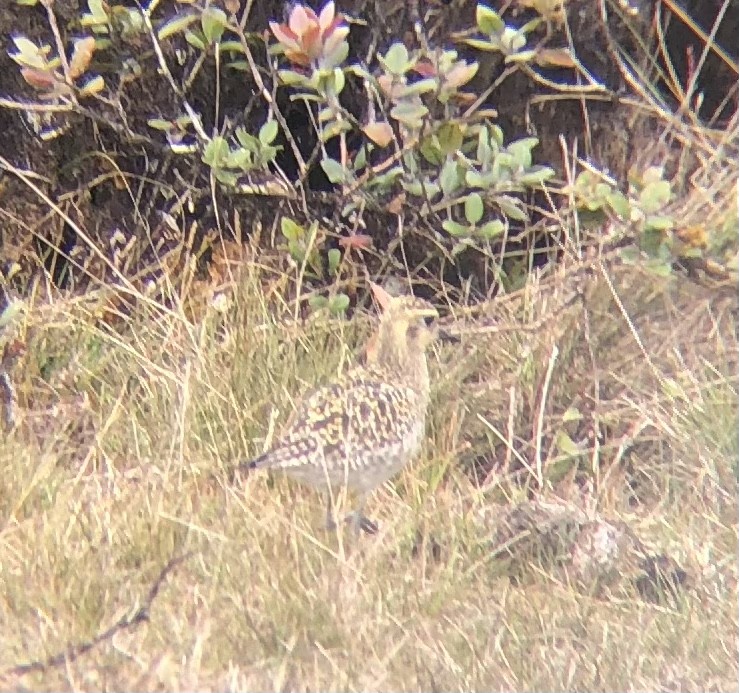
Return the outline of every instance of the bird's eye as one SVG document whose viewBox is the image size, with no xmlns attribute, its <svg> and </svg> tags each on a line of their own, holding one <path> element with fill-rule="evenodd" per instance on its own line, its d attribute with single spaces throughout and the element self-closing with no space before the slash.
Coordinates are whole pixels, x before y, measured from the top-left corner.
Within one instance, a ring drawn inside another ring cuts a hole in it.
<svg viewBox="0 0 739 693">
<path fill-rule="evenodd" d="M 423 321 L 426 327 L 431 327 L 433 324 L 435 320 L 435 316 L 428 315 L 423 317 Z"/>
</svg>

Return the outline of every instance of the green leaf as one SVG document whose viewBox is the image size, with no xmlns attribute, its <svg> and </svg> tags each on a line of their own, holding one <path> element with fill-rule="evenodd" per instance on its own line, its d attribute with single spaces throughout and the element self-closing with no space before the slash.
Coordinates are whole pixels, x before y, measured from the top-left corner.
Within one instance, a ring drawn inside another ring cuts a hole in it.
<svg viewBox="0 0 739 693">
<path fill-rule="evenodd" d="M 327 256 L 328 262 L 328 270 L 330 275 L 335 275 L 337 271 L 341 261 L 341 252 L 338 248 L 333 248 L 328 250 Z"/>
<path fill-rule="evenodd" d="M 283 70 L 278 70 L 278 77 L 281 83 L 285 86 L 296 86 L 294 85 L 308 86 L 309 80 L 304 74 L 291 70 L 285 69 Z"/>
<path fill-rule="evenodd" d="M 526 36 L 522 31 L 507 27 L 504 30 L 500 39 L 501 44 L 505 53 L 509 55 L 519 52 L 526 44 Z M 531 57 L 533 58 L 533 52 Z"/>
<path fill-rule="evenodd" d="M 503 172 L 502 169 L 509 171 L 516 166 L 515 161 L 513 155 L 507 152 L 499 152 L 495 157 L 494 163 L 497 168 L 501 170 L 501 174 Z"/>
<path fill-rule="evenodd" d="M 439 182 L 443 194 L 447 197 L 451 196 L 461 185 L 462 179 L 459 164 L 453 160 L 447 160 L 443 166 L 439 176 Z"/>
<path fill-rule="evenodd" d="M 411 68 L 408 50 L 404 44 L 397 42 L 392 44 L 381 61 L 389 72 L 395 75 L 403 75 Z"/>
<path fill-rule="evenodd" d="M 571 406 L 564 413 L 562 419 L 563 423 L 566 423 L 574 421 L 580 421 L 583 417 L 581 413 L 577 407 Z"/>
<path fill-rule="evenodd" d="M 226 171 L 222 169 L 214 169 L 214 173 L 215 177 L 218 181 L 224 185 L 231 187 L 235 186 L 238 179 L 236 175 L 230 172 Z"/>
<path fill-rule="evenodd" d="M 639 195 L 639 204 L 643 211 L 647 214 L 656 212 L 663 208 L 670 200 L 672 194 L 669 181 L 656 181 L 646 185 Z"/>
<path fill-rule="evenodd" d="M 349 45 L 347 41 L 343 40 L 335 46 L 335 47 L 331 52 L 324 54 L 323 63 L 325 66 L 329 66 L 337 67 L 347 59 L 349 52 Z"/>
<path fill-rule="evenodd" d="M 501 52 L 501 49 L 497 41 L 493 42 L 487 40 L 471 38 L 465 38 L 463 42 L 468 45 L 478 50 L 490 52 L 494 51 Z"/>
<path fill-rule="evenodd" d="M 613 190 L 606 195 L 606 201 L 613 211 L 622 219 L 626 220 L 630 218 L 631 214 L 631 206 L 627 197 L 619 191 Z"/>
<path fill-rule="evenodd" d="M 674 221 L 670 216 L 654 215 L 648 215 L 645 220 L 645 230 L 650 231 L 663 231 L 671 229 L 676 225 Z"/>
<path fill-rule="evenodd" d="M 700 258 L 704 257 L 704 252 L 702 248 L 693 248 L 689 247 L 681 250 L 679 254 L 680 258 Z"/>
<path fill-rule="evenodd" d="M 328 304 L 328 300 L 326 297 L 318 295 L 313 295 L 309 297 L 308 302 L 310 306 L 313 310 L 319 310 L 325 308 Z"/>
<path fill-rule="evenodd" d="M 220 166 L 230 153 L 230 148 L 228 143 L 223 137 L 215 136 L 208 143 L 205 148 L 201 159 L 209 166 L 213 168 Z"/>
<path fill-rule="evenodd" d="M 329 310 L 332 314 L 337 315 L 345 313 L 350 304 L 350 299 L 345 293 L 339 293 L 331 299 L 329 303 Z"/>
<path fill-rule="evenodd" d="M 357 152 L 353 162 L 353 167 L 354 171 L 358 171 L 362 169 L 366 166 L 367 162 L 368 148 L 366 145 L 362 145 Z"/>
<path fill-rule="evenodd" d="M 34 42 L 23 36 L 13 36 L 12 39 L 18 52 L 23 55 L 39 55 L 39 47 Z"/>
<path fill-rule="evenodd" d="M 537 186 L 552 178 L 555 174 L 554 170 L 546 166 L 534 166 L 524 174 L 518 177 L 518 182 L 528 187 L 532 187 Z"/>
<path fill-rule="evenodd" d="M 478 140 L 476 154 L 477 161 L 482 165 L 487 165 L 492 160 L 493 150 L 490 145 L 489 132 L 487 128 L 484 127 L 480 129 L 478 136 Z"/>
<path fill-rule="evenodd" d="M 279 126 L 276 120 L 269 120 L 263 124 L 259 131 L 258 137 L 259 141 L 262 145 L 270 145 L 275 139 L 278 133 Z"/>
<path fill-rule="evenodd" d="M 497 149 L 499 149 L 503 146 L 504 140 L 504 135 L 503 131 L 501 127 L 495 124 L 488 127 L 490 133 L 492 137 L 492 144 L 497 145 Z"/>
<path fill-rule="evenodd" d="M 517 63 L 525 63 L 532 62 L 536 57 L 538 53 L 534 50 L 527 50 L 525 51 L 519 51 L 506 56 L 505 60 L 506 64 Z"/>
<path fill-rule="evenodd" d="M 274 161 L 278 151 L 283 147 L 263 146 L 259 154 L 258 159 L 262 165 Z"/>
<path fill-rule="evenodd" d="M 528 217 L 525 211 L 519 206 L 522 204 L 518 199 L 505 195 L 501 195 L 495 198 L 496 203 L 507 218 L 517 221 L 526 221 Z"/>
<path fill-rule="evenodd" d="M 662 231 L 653 229 L 645 229 L 640 240 L 641 249 L 651 257 L 654 258 L 660 256 L 660 252 L 665 243 L 665 235 Z"/>
<path fill-rule="evenodd" d="M 469 235 L 469 228 L 464 226 L 458 222 L 448 219 L 447 219 L 442 222 L 442 228 L 448 233 L 452 236 L 457 237 L 465 236 Z"/>
<path fill-rule="evenodd" d="M 204 38 L 200 32 L 193 31 L 189 31 L 185 33 L 185 38 L 188 43 L 197 49 L 201 51 L 206 51 L 206 44 Z"/>
<path fill-rule="evenodd" d="M 645 263 L 645 268 L 652 274 L 659 277 L 664 278 L 670 277 L 672 273 L 672 267 L 671 263 L 660 261 L 653 261 Z"/>
<path fill-rule="evenodd" d="M 512 155 L 514 164 L 519 167 L 526 169 L 532 167 L 532 151 L 534 147 L 538 145 L 538 139 L 534 137 L 520 139 L 509 144 L 507 148 L 507 152 Z"/>
<path fill-rule="evenodd" d="M 545 21 L 542 16 L 538 16 L 529 21 L 522 26 L 516 31 L 524 35 L 528 34 L 535 30 Z"/>
<path fill-rule="evenodd" d="M 240 145 L 245 149 L 255 154 L 259 151 L 260 143 L 257 138 L 247 132 L 245 128 L 239 126 L 236 131 L 236 137 Z"/>
<path fill-rule="evenodd" d="M 556 436 L 555 444 L 559 452 L 564 455 L 570 457 L 578 456 L 582 453 L 581 449 L 564 430 L 559 430 Z"/>
<path fill-rule="evenodd" d="M 465 175 L 465 181 L 469 187 L 478 188 L 484 189 L 488 187 L 488 176 L 485 176 L 474 170 L 468 170 Z"/>
<path fill-rule="evenodd" d="M 305 259 L 306 251 L 302 244 L 296 241 L 288 240 L 288 251 L 293 260 L 300 265 L 302 265 Z"/>
<path fill-rule="evenodd" d="M 201 23 L 203 34 L 208 44 L 212 44 L 218 42 L 221 38 L 225 29 L 228 24 L 228 19 L 225 12 L 217 7 L 209 6 L 203 12 L 201 16 Z"/>
<path fill-rule="evenodd" d="M 491 8 L 478 3 L 476 10 L 476 22 L 477 26 L 482 33 L 489 35 L 498 34 L 504 30 L 505 24 L 500 15 Z"/>
<path fill-rule="evenodd" d="M 411 103 L 401 102 L 392 108 L 390 112 L 390 116 L 411 128 L 418 128 L 422 125 L 423 119 L 428 113 L 428 109 L 421 103 Z"/>
<path fill-rule="evenodd" d="M 105 88 L 105 83 L 103 77 L 99 74 L 94 76 L 90 76 L 84 83 L 80 85 L 80 89 L 79 93 L 81 97 L 89 95 L 97 94 Z"/>
<path fill-rule="evenodd" d="M 346 81 L 344 73 L 341 69 L 337 67 L 333 71 L 332 75 L 333 87 L 334 93 L 338 95 L 343 91 Z"/>
<path fill-rule="evenodd" d="M 108 14 L 103 4 L 103 0 L 88 0 L 88 7 L 91 13 L 96 19 L 101 20 L 108 20 Z"/>
<path fill-rule="evenodd" d="M 351 178 L 351 174 L 338 161 L 331 159 L 323 159 L 321 162 L 321 167 L 331 183 L 335 184 L 348 182 Z"/>
<path fill-rule="evenodd" d="M 47 69 L 47 62 L 38 46 L 28 39 L 22 36 L 12 37 L 12 39 L 16 45 L 17 53 L 9 53 L 10 57 L 17 63 L 22 66 L 26 66 L 42 70 Z"/>
<path fill-rule="evenodd" d="M 400 98 L 419 96 L 436 90 L 438 85 L 436 80 L 432 78 L 425 78 L 407 85 L 399 90 L 399 94 Z"/>
<path fill-rule="evenodd" d="M 252 153 L 248 150 L 244 148 L 236 148 L 238 149 L 231 150 L 224 161 L 224 166 L 231 169 L 240 169 L 244 171 L 247 171 L 253 168 L 253 164 Z"/>
<path fill-rule="evenodd" d="M 500 220 L 496 219 L 486 223 L 477 229 L 477 234 L 486 239 L 486 240 L 490 240 L 502 234 L 505 230 L 505 224 Z"/>
<path fill-rule="evenodd" d="M 413 196 L 420 197 L 424 196 L 424 186 L 422 182 L 417 180 L 410 181 L 402 181 L 401 183 L 404 189 Z"/>
<path fill-rule="evenodd" d="M 402 180 L 401 184 L 404 190 L 414 196 L 418 197 L 431 199 L 435 197 L 441 192 L 441 188 L 439 184 L 426 179 L 422 181 L 416 180 L 408 181 Z"/>
<path fill-rule="evenodd" d="M 437 133 L 438 142 L 442 153 L 446 155 L 454 153 L 461 150 L 464 139 L 462 131 L 459 125 L 455 123 L 448 122 L 441 125 Z"/>
<path fill-rule="evenodd" d="M 153 118 L 148 120 L 147 119 L 147 124 L 154 129 L 161 131 L 169 131 L 172 125 L 169 121 L 162 119 Z"/>
<path fill-rule="evenodd" d="M 451 250 L 451 257 L 455 258 L 470 247 L 469 239 L 464 239 L 464 238 L 454 244 Z"/>
<path fill-rule="evenodd" d="M 305 237 L 305 229 L 293 220 L 288 217 L 283 216 L 281 219 L 281 231 L 283 235 L 288 241 L 297 242 Z"/>
<path fill-rule="evenodd" d="M 420 195 L 428 199 L 433 199 L 442 193 L 441 188 L 437 182 L 431 181 L 427 179 L 423 183 L 423 191 Z"/>
<path fill-rule="evenodd" d="M 220 42 L 220 48 L 221 52 L 238 53 L 244 54 L 244 49 L 240 41 L 230 40 Z"/>
<path fill-rule="evenodd" d="M 327 106 L 328 107 L 321 108 L 318 113 L 318 122 L 322 124 L 332 121 L 336 118 L 336 113 L 334 109 Z"/>
<path fill-rule="evenodd" d="M 159 29 L 157 35 L 160 41 L 165 40 L 177 34 L 185 31 L 191 24 L 197 20 L 197 15 L 193 14 L 183 14 L 179 15 L 176 15 L 171 19 L 163 24 Z"/>
<path fill-rule="evenodd" d="M 420 144 L 420 152 L 424 159 L 433 166 L 440 166 L 445 160 L 445 156 L 436 137 L 425 137 Z"/>
<path fill-rule="evenodd" d="M 344 132 L 352 131 L 352 125 L 346 120 L 337 120 L 330 123 L 321 133 L 321 139 L 324 143 Z"/>
<path fill-rule="evenodd" d="M 465 217 L 469 224 L 476 225 L 482 218 L 484 211 L 484 206 L 481 196 L 477 193 L 472 193 L 465 199 Z"/>
</svg>

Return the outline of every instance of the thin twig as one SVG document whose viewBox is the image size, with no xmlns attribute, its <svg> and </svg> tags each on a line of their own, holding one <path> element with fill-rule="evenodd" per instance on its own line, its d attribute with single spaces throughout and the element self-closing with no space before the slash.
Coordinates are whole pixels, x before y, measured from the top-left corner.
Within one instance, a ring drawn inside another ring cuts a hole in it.
<svg viewBox="0 0 739 693">
<path fill-rule="evenodd" d="M 250 68 L 251 73 L 256 85 L 282 129 L 295 158 L 298 166 L 301 181 L 307 179 L 307 169 L 305 161 L 299 148 L 295 141 L 284 117 L 271 94 L 265 85 L 263 81 L 247 41 L 246 35 L 241 27 L 232 28 L 239 38 L 241 45 Z"/>
<path fill-rule="evenodd" d="M 161 587 L 168 575 L 180 564 L 193 554 L 188 553 L 177 557 L 173 558 L 165 565 L 152 585 L 142 605 L 130 616 L 125 616 L 121 618 L 113 625 L 93 638 L 77 645 L 70 645 L 63 651 L 42 660 L 35 660 L 25 664 L 16 665 L 6 670 L 0 674 L 1 677 L 20 676 L 34 672 L 39 672 L 71 663 L 100 644 L 110 640 L 119 632 L 133 628 L 139 624 L 149 620 L 151 607 L 158 594 Z"/>
<path fill-rule="evenodd" d="M 56 44 L 58 56 L 62 66 L 66 84 L 71 87 L 75 86 L 71 75 L 69 65 L 66 54 L 64 44 L 53 9 L 53 0 L 42 0 L 42 4 L 46 10 L 48 19 Z M 73 92 L 71 96 L 73 102 L 76 106 L 76 99 Z"/>
</svg>

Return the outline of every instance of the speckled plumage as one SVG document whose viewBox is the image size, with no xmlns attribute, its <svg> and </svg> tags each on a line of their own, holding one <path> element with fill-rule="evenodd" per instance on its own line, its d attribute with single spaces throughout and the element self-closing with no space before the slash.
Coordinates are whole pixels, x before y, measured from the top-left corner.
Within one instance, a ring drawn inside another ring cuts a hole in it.
<svg viewBox="0 0 739 693">
<path fill-rule="evenodd" d="M 358 510 L 351 516 L 356 528 L 374 531 L 374 524 L 362 515 L 365 500 L 372 491 L 399 471 L 419 450 L 424 436 L 426 412 L 429 399 L 429 380 L 425 351 L 437 334 L 433 321 L 439 315 L 430 303 L 413 297 L 391 297 L 379 287 L 373 285 L 373 291 L 383 309 L 379 327 L 368 343 L 365 364 L 352 369 L 336 381 L 317 389 L 302 401 L 279 439 L 270 450 L 247 464 L 250 469 L 279 469 L 302 483 L 333 492 L 344 487 L 359 494 Z M 332 524 L 332 508 L 329 500 L 329 524 Z"/>
</svg>

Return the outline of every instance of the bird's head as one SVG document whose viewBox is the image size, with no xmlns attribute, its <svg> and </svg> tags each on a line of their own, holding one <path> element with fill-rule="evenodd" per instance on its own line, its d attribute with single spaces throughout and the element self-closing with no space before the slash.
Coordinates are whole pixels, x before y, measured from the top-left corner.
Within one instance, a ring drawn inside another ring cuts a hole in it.
<svg viewBox="0 0 739 693">
<path fill-rule="evenodd" d="M 437 310 L 425 300 L 409 296 L 392 297 L 381 286 L 371 284 L 373 294 L 382 309 L 380 325 L 377 333 L 368 346 L 367 353 L 368 361 L 393 361 L 400 365 L 408 361 L 422 360 L 426 349 L 438 336 L 437 320 L 439 316 Z"/>
</svg>

